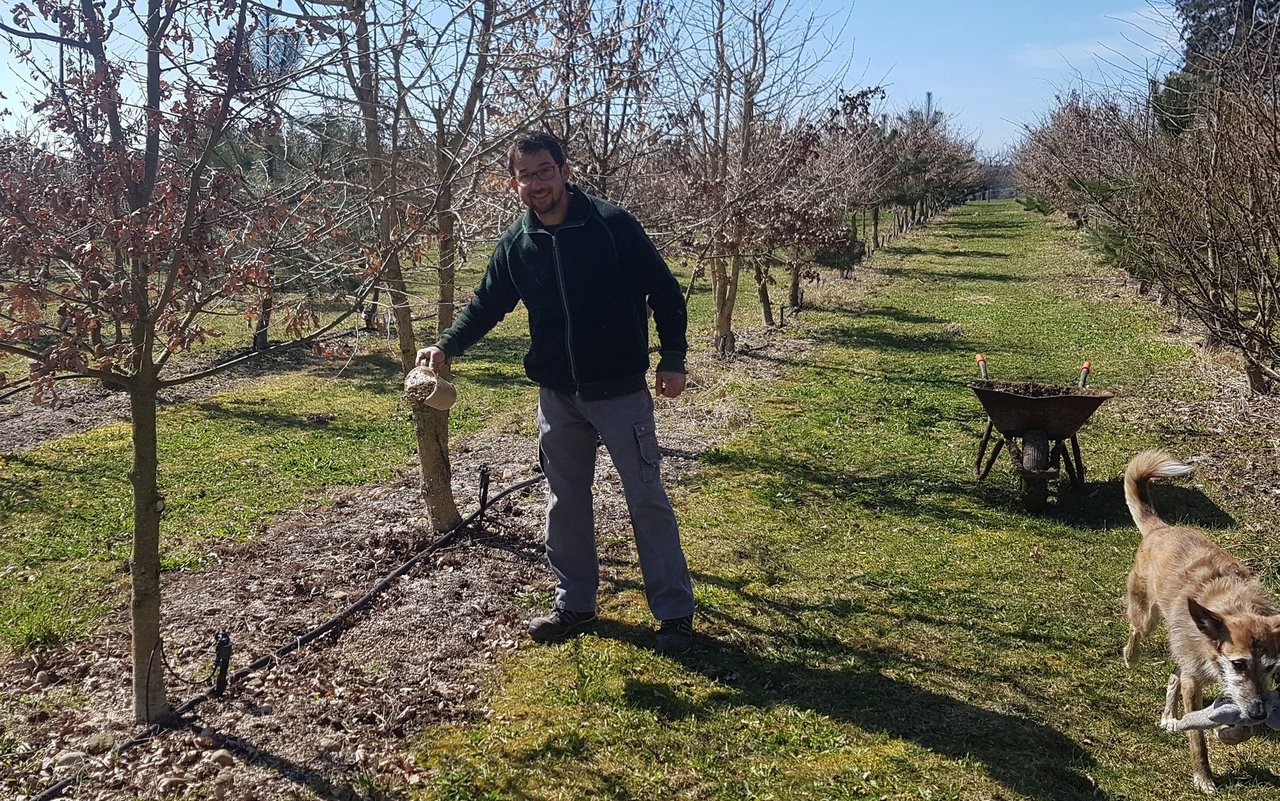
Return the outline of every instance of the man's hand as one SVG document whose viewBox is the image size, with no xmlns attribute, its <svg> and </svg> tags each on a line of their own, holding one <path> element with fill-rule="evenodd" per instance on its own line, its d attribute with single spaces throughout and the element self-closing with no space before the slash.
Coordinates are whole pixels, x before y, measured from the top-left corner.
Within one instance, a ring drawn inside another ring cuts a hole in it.
<svg viewBox="0 0 1280 801">
<path fill-rule="evenodd" d="M 419 366 L 426 366 L 433 370 L 438 372 L 442 370 L 448 360 L 448 358 L 442 349 L 434 345 L 420 349 L 417 354 L 415 363 Z"/>
<path fill-rule="evenodd" d="M 659 397 L 674 398 L 678 396 L 684 391 L 686 384 L 686 374 L 682 372 L 662 371 L 655 372 L 654 392 Z"/>
</svg>

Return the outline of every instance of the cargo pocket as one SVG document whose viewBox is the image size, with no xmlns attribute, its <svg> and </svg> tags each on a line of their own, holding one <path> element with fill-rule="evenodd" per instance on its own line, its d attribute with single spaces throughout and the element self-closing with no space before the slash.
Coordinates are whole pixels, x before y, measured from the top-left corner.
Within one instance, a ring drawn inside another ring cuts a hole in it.
<svg viewBox="0 0 1280 801">
<path fill-rule="evenodd" d="M 638 446 L 640 474 L 643 481 L 647 483 L 658 479 L 660 470 L 659 465 L 661 456 L 654 423 L 650 422 L 636 423 L 633 427 Z"/>
</svg>

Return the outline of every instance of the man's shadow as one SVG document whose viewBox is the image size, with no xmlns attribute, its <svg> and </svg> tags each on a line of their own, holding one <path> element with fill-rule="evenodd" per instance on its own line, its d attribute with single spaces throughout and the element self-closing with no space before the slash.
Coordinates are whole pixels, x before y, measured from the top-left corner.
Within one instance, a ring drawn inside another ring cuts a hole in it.
<svg viewBox="0 0 1280 801">
<path fill-rule="evenodd" d="M 625 691 L 628 702 L 668 719 L 701 716 L 717 705 L 746 705 L 765 709 L 783 703 L 916 745 L 954 760 L 979 760 L 991 778 L 1014 793 L 1048 801 L 1074 801 L 1107 797 L 1085 773 L 1095 764 L 1091 755 L 1064 734 L 1031 719 L 989 710 L 890 676 L 869 665 L 891 667 L 894 659 L 884 654 L 851 651 L 832 640 L 831 645 L 858 656 L 859 667 L 825 669 L 774 660 L 700 635 L 698 647 L 685 654 L 671 656 L 689 670 L 704 675 L 727 689 L 699 703 L 684 701 L 662 685 L 630 679 Z M 652 642 L 652 629 L 614 621 L 601 621 L 596 634 L 647 648 Z"/>
</svg>

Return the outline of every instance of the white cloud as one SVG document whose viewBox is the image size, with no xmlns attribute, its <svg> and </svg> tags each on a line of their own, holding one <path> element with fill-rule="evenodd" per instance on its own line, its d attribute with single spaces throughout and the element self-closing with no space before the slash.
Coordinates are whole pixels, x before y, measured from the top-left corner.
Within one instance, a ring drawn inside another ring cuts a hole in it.
<svg viewBox="0 0 1280 801">
<path fill-rule="evenodd" d="M 1180 48 L 1178 23 L 1169 9 L 1147 7 L 1134 11 L 1098 18 L 1099 33 L 1095 38 L 1055 43 L 1025 43 L 1017 47 L 1012 55 L 1013 61 L 1023 68 L 1042 71 L 1059 71 L 1065 69 L 1080 71 L 1093 71 L 1099 63 L 1127 68 L 1144 68 L 1150 65 L 1166 64 L 1175 59 Z"/>
</svg>

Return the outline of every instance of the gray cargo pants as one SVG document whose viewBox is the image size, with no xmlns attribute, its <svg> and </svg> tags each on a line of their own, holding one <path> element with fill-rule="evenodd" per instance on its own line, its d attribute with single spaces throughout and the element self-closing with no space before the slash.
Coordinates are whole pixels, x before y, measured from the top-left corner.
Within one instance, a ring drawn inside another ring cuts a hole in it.
<svg viewBox="0 0 1280 801">
<path fill-rule="evenodd" d="M 540 457 L 547 480 L 549 497 L 546 530 L 546 556 L 558 580 L 555 607 L 580 612 L 595 611 L 599 578 L 592 496 L 598 431 L 620 476 L 632 524 L 649 607 L 657 620 L 690 617 L 694 612 L 692 586 L 672 506 L 660 480 L 660 453 L 655 431 L 653 399 L 647 390 L 601 401 L 587 401 L 541 387 L 538 414 Z"/>
</svg>

